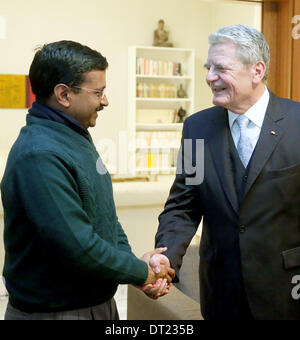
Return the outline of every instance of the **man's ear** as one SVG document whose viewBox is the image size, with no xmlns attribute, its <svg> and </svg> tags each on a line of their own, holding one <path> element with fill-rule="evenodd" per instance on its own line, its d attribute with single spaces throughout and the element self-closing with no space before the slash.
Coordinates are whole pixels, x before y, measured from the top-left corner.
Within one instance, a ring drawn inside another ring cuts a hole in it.
<svg viewBox="0 0 300 340">
<path fill-rule="evenodd" d="M 69 108 L 70 104 L 70 95 L 69 93 L 70 89 L 67 85 L 63 84 L 57 84 L 54 89 L 54 94 L 57 102 L 65 108 Z"/>
<path fill-rule="evenodd" d="M 254 84 L 259 84 L 262 80 L 265 74 L 266 70 L 266 66 L 264 62 L 262 61 L 257 61 L 253 66 L 253 80 Z"/>
</svg>

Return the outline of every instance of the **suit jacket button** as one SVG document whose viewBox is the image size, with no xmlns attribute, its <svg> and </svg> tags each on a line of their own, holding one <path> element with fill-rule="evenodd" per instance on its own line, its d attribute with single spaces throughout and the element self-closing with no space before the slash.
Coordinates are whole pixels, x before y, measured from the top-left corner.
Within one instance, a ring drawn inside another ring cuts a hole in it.
<svg viewBox="0 0 300 340">
<path fill-rule="evenodd" d="M 247 182 L 248 178 L 248 176 L 246 174 L 243 178 L 243 181 L 246 182 Z"/>
<path fill-rule="evenodd" d="M 242 226 L 239 226 L 239 231 L 240 233 L 244 233 L 246 231 L 246 227 L 244 225 L 240 225 Z"/>
</svg>

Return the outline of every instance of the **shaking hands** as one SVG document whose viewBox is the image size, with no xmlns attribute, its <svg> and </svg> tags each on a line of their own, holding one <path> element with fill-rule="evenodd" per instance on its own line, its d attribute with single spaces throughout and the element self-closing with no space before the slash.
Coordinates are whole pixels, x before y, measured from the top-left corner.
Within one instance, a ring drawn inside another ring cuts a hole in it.
<svg viewBox="0 0 300 340">
<path fill-rule="evenodd" d="M 175 271 L 170 267 L 170 263 L 168 258 L 164 255 L 162 253 L 167 250 L 166 246 L 165 248 L 158 248 L 154 250 L 143 255 L 141 259 L 145 261 L 148 265 L 148 276 L 146 281 L 141 288 L 144 293 L 149 297 L 155 299 L 164 295 L 168 294 L 172 279 L 175 277 Z"/>
</svg>

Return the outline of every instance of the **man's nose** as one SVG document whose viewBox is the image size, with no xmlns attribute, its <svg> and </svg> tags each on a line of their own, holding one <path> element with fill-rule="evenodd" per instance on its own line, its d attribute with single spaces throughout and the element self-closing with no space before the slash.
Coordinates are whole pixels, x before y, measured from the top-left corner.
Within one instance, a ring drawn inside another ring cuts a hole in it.
<svg viewBox="0 0 300 340">
<path fill-rule="evenodd" d="M 218 79 L 218 75 L 217 74 L 212 67 L 208 70 L 206 77 L 206 81 L 209 85 L 212 82 L 217 80 Z"/>
<path fill-rule="evenodd" d="M 109 104 L 106 94 L 105 93 L 102 99 L 101 97 L 101 105 L 106 106 L 110 105 Z"/>
</svg>

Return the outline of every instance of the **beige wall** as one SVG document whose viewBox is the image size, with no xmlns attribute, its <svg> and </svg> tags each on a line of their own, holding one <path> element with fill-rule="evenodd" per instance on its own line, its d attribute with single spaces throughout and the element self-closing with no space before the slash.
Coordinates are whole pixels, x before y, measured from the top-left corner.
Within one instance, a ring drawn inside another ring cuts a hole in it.
<svg viewBox="0 0 300 340">
<path fill-rule="evenodd" d="M 170 31 L 170 40 L 175 43 L 175 47 L 196 48 L 196 58 L 195 111 L 212 105 L 210 92 L 205 83 L 205 71 L 202 67 L 206 60 L 207 48 L 207 35 L 220 26 L 241 23 L 258 27 L 260 23 L 260 4 L 237 3 L 233 1 L 167 0 L 67 0 L 62 1 L 58 0 L 45 1 L 39 0 L 13 0 L 0 2 L 0 16 L 6 17 L 6 39 L 0 41 L 0 73 L 15 74 L 27 74 L 36 46 L 48 42 L 64 39 L 71 39 L 88 45 L 102 52 L 108 59 L 110 65 L 107 74 L 107 90 L 110 106 L 99 116 L 97 127 L 91 131 L 96 144 L 102 138 L 113 138 L 118 145 L 118 131 L 127 129 L 127 53 L 129 45 L 151 45 L 153 32 L 157 25 L 157 21 L 161 18 L 165 18 L 166 26 Z M 0 109 L 0 178 L 1 178 L 9 149 L 25 122 L 26 110 Z"/>
</svg>

